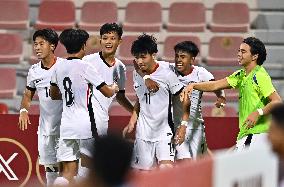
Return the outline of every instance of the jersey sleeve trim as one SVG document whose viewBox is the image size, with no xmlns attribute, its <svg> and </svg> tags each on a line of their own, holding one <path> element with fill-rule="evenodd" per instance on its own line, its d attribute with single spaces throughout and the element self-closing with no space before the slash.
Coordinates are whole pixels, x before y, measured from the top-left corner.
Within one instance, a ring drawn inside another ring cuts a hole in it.
<svg viewBox="0 0 284 187">
<path fill-rule="evenodd" d="M 103 82 L 95 88 L 98 90 L 100 90 L 103 86 L 108 85 L 104 82 Z"/>
<path fill-rule="evenodd" d="M 183 86 L 180 90 L 173 94 L 173 95 L 177 96 L 178 95 L 183 91 L 184 87 Z"/>
<path fill-rule="evenodd" d="M 57 87 L 59 86 L 55 83 L 51 82 L 50 83 L 51 86 L 56 86 Z"/>
<path fill-rule="evenodd" d="M 26 86 L 27 89 L 31 91 L 36 91 L 36 88 L 33 88 L 29 86 Z"/>
</svg>

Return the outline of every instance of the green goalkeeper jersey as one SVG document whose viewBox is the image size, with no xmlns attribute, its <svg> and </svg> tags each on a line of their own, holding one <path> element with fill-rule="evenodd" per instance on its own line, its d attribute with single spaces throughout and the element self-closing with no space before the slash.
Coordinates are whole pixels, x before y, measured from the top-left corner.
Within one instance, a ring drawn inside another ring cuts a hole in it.
<svg viewBox="0 0 284 187">
<path fill-rule="evenodd" d="M 262 66 L 256 66 L 247 76 L 244 69 L 239 70 L 235 72 L 231 75 L 226 78 L 230 86 L 235 89 L 239 89 L 239 128 L 240 130 L 238 136 L 238 140 L 249 134 L 257 134 L 267 132 L 269 123 L 268 120 L 268 116 L 260 116 L 256 124 L 253 128 L 247 129 L 243 123 L 250 114 L 255 111 L 259 108 L 263 108 L 269 101 L 268 96 L 270 96 L 275 90 L 270 77 L 266 71 Z"/>
</svg>

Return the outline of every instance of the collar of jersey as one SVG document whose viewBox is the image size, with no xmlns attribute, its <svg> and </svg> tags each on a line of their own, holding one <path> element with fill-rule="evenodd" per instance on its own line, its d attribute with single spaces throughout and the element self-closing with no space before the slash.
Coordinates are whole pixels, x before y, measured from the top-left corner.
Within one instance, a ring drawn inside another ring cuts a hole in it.
<svg viewBox="0 0 284 187">
<path fill-rule="evenodd" d="M 75 57 L 70 57 L 66 58 L 68 60 L 79 59 L 81 58 Z"/>
<path fill-rule="evenodd" d="M 112 67 L 110 64 L 109 65 L 103 56 L 101 51 L 100 53 L 99 51 L 99 55 L 102 60 L 108 67 Z M 114 61 L 113 66 L 115 63 Z"/>
</svg>

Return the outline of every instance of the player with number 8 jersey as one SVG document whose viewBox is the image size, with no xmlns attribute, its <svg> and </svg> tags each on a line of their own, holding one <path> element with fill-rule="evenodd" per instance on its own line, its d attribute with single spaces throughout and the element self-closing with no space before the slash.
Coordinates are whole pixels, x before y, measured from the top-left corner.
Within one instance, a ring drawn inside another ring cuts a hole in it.
<svg viewBox="0 0 284 187">
<path fill-rule="evenodd" d="M 66 48 L 68 55 L 67 59 L 62 59 L 57 65 L 51 78 L 51 99 L 58 99 L 62 98 L 63 102 L 63 109 L 61 123 L 59 145 L 57 156 L 58 161 L 62 163 L 63 167 L 62 173 L 62 177 L 58 177 L 55 181 L 55 185 L 63 185 L 74 181 L 74 177 L 77 175 L 78 169 L 78 160 L 81 158 L 82 163 L 88 163 L 92 154 L 93 141 L 97 134 L 95 123 L 92 123 L 92 108 L 90 103 L 90 87 L 92 86 L 101 91 L 101 93 L 107 97 L 113 96 L 118 90 L 116 83 L 110 86 L 106 85 L 105 81 L 99 76 L 97 71 L 84 61 L 81 60 L 85 54 L 86 42 L 90 35 L 85 30 L 77 29 L 65 29 L 59 37 L 60 41 Z"/>
</svg>

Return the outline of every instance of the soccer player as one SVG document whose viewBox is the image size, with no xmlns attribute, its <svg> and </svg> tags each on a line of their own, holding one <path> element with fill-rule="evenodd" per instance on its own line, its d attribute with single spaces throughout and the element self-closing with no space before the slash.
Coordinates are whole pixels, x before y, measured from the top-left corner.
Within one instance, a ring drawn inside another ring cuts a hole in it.
<svg viewBox="0 0 284 187">
<path fill-rule="evenodd" d="M 176 159 L 180 160 L 183 159 L 195 159 L 197 155 L 205 152 L 207 148 L 206 143 L 204 127 L 204 121 L 202 117 L 201 108 L 201 98 L 203 93 L 197 90 L 193 90 L 190 100 L 190 117 L 188 123 L 188 127 L 182 126 L 181 130 L 186 131 L 186 140 L 180 146 L 176 146 Z M 174 49 L 175 53 L 175 64 L 170 64 L 170 69 L 174 71 L 181 83 L 186 86 L 190 83 L 204 82 L 209 81 L 213 81 L 214 79 L 213 75 L 205 69 L 205 68 L 193 65 L 195 59 L 199 52 L 198 47 L 193 42 L 189 41 L 184 41 L 175 45 Z M 175 130 L 177 129 L 179 124 L 181 124 L 182 113 L 182 109 L 179 97 L 173 97 L 173 117 L 175 126 Z M 218 108 L 226 103 L 225 95 L 223 90 L 216 90 L 215 93 L 217 97 L 216 105 Z"/>
<path fill-rule="evenodd" d="M 159 84 L 159 90 L 154 93 L 149 91 L 145 85 L 143 78 L 134 71 L 133 75 L 134 87 L 138 99 L 134 107 L 134 111 L 131 117 L 129 124 L 123 129 L 123 135 L 124 135 L 133 131 L 137 117 L 138 116 L 136 131 L 136 139 L 134 145 L 134 152 L 132 166 L 134 168 L 142 170 L 150 170 L 154 165 L 157 158 L 160 169 L 161 168 L 168 167 L 172 167 L 175 155 L 175 151 L 172 142 L 173 133 L 170 127 L 169 121 L 171 118 L 171 94 L 179 95 L 183 89 L 183 86 L 180 82 L 175 74 L 168 68 L 159 65 L 155 58 L 157 51 L 158 53 L 156 39 L 152 36 L 144 34 L 132 43 L 131 52 L 134 57 L 139 67 L 139 68 Z M 183 103 L 184 111 L 183 120 L 188 120 L 189 115 L 187 112 L 188 103 Z M 177 139 L 175 143 L 177 144 L 181 144 L 183 140 Z"/>
<path fill-rule="evenodd" d="M 51 186 L 58 175 L 58 167 L 56 155 L 56 148 L 58 143 L 60 123 L 62 108 L 62 101 L 52 101 L 49 93 L 51 76 L 59 59 L 60 58 L 55 57 L 54 52 L 58 43 L 58 35 L 54 30 L 48 29 L 42 29 L 35 32 L 33 36 L 33 47 L 37 56 L 40 61 L 36 64 L 32 65 L 28 72 L 27 81 L 27 85 L 22 99 L 19 120 L 19 126 L 21 130 L 26 130 L 31 123 L 29 119 L 28 112 L 31 102 L 36 91 L 38 92 L 40 111 L 38 133 L 39 164 L 44 165 L 46 174 L 47 186 Z"/>
<path fill-rule="evenodd" d="M 90 99 L 89 90 L 90 88 L 88 84 L 91 84 L 103 94 L 107 97 L 111 97 L 119 90 L 116 84 L 108 86 L 100 76 L 98 76 L 98 72 L 81 59 L 85 54 L 86 42 L 89 36 L 89 35 L 86 31 L 78 29 L 66 29 L 61 34 L 59 38 L 61 43 L 65 46 L 69 57 L 60 61 L 60 62 L 54 71 L 51 81 L 51 95 L 52 99 L 57 99 L 62 98 L 63 102 L 63 109 L 61 123 L 59 144 L 57 156 L 58 161 L 62 163 L 63 166 L 62 177 L 58 177 L 55 181 L 55 184 L 67 184 L 74 181 L 74 178 L 77 174 L 79 157 L 85 163 L 90 160 L 94 138 L 92 138 L 97 136 L 96 128 L 90 117 L 88 109 L 91 106 L 88 106 Z"/>
<path fill-rule="evenodd" d="M 102 136 L 107 134 L 109 117 L 108 113 L 111 103 L 115 97 L 117 102 L 121 105 L 127 110 L 132 113 L 133 109 L 133 106 L 125 95 L 126 68 L 125 66 L 119 59 L 115 58 L 115 55 L 117 48 L 122 41 L 121 37 L 123 33 L 121 26 L 115 23 L 105 23 L 100 29 L 100 36 L 101 52 L 96 53 L 85 56 L 83 60 L 87 61 L 90 65 L 90 66 L 98 71 L 100 76 L 104 79 L 107 84 L 117 83 L 119 87 L 119 92 L 111 98 L 106 97 L 98 90 L 93 89 L 92 106 L 93 104 L 95 122 L 98 131 L 98 135 Z"/>
<path fill-rule="evenodd" d="M 250 148 L 259 147 L 266 143 L 267 143 L 268 120 L 268 115 L 275 104 L 279 103 L 282 100 L 272 84 L 270 77 L 262 65 L 266 59 L 266 50 L 264 44 L 258 39 L 253 37 L 249 37 L 244 39 L 239 48 L 237 57 L 239 63 L 243 68 L 235 72 L 231 75 L 221 80 L 199 83 L 193 83 L 187 86 L 183 93 L 182 97 L 183 101 L 188 99 L 188 94 L 191 94 L 193 89 L 203 91 L 212 91 L 229 88 L 239 89 L 239 126 L 240 130 L 237 139 L 236 150 L 243 150 L 245 147 L 250 146 Z"/>
</svg>

